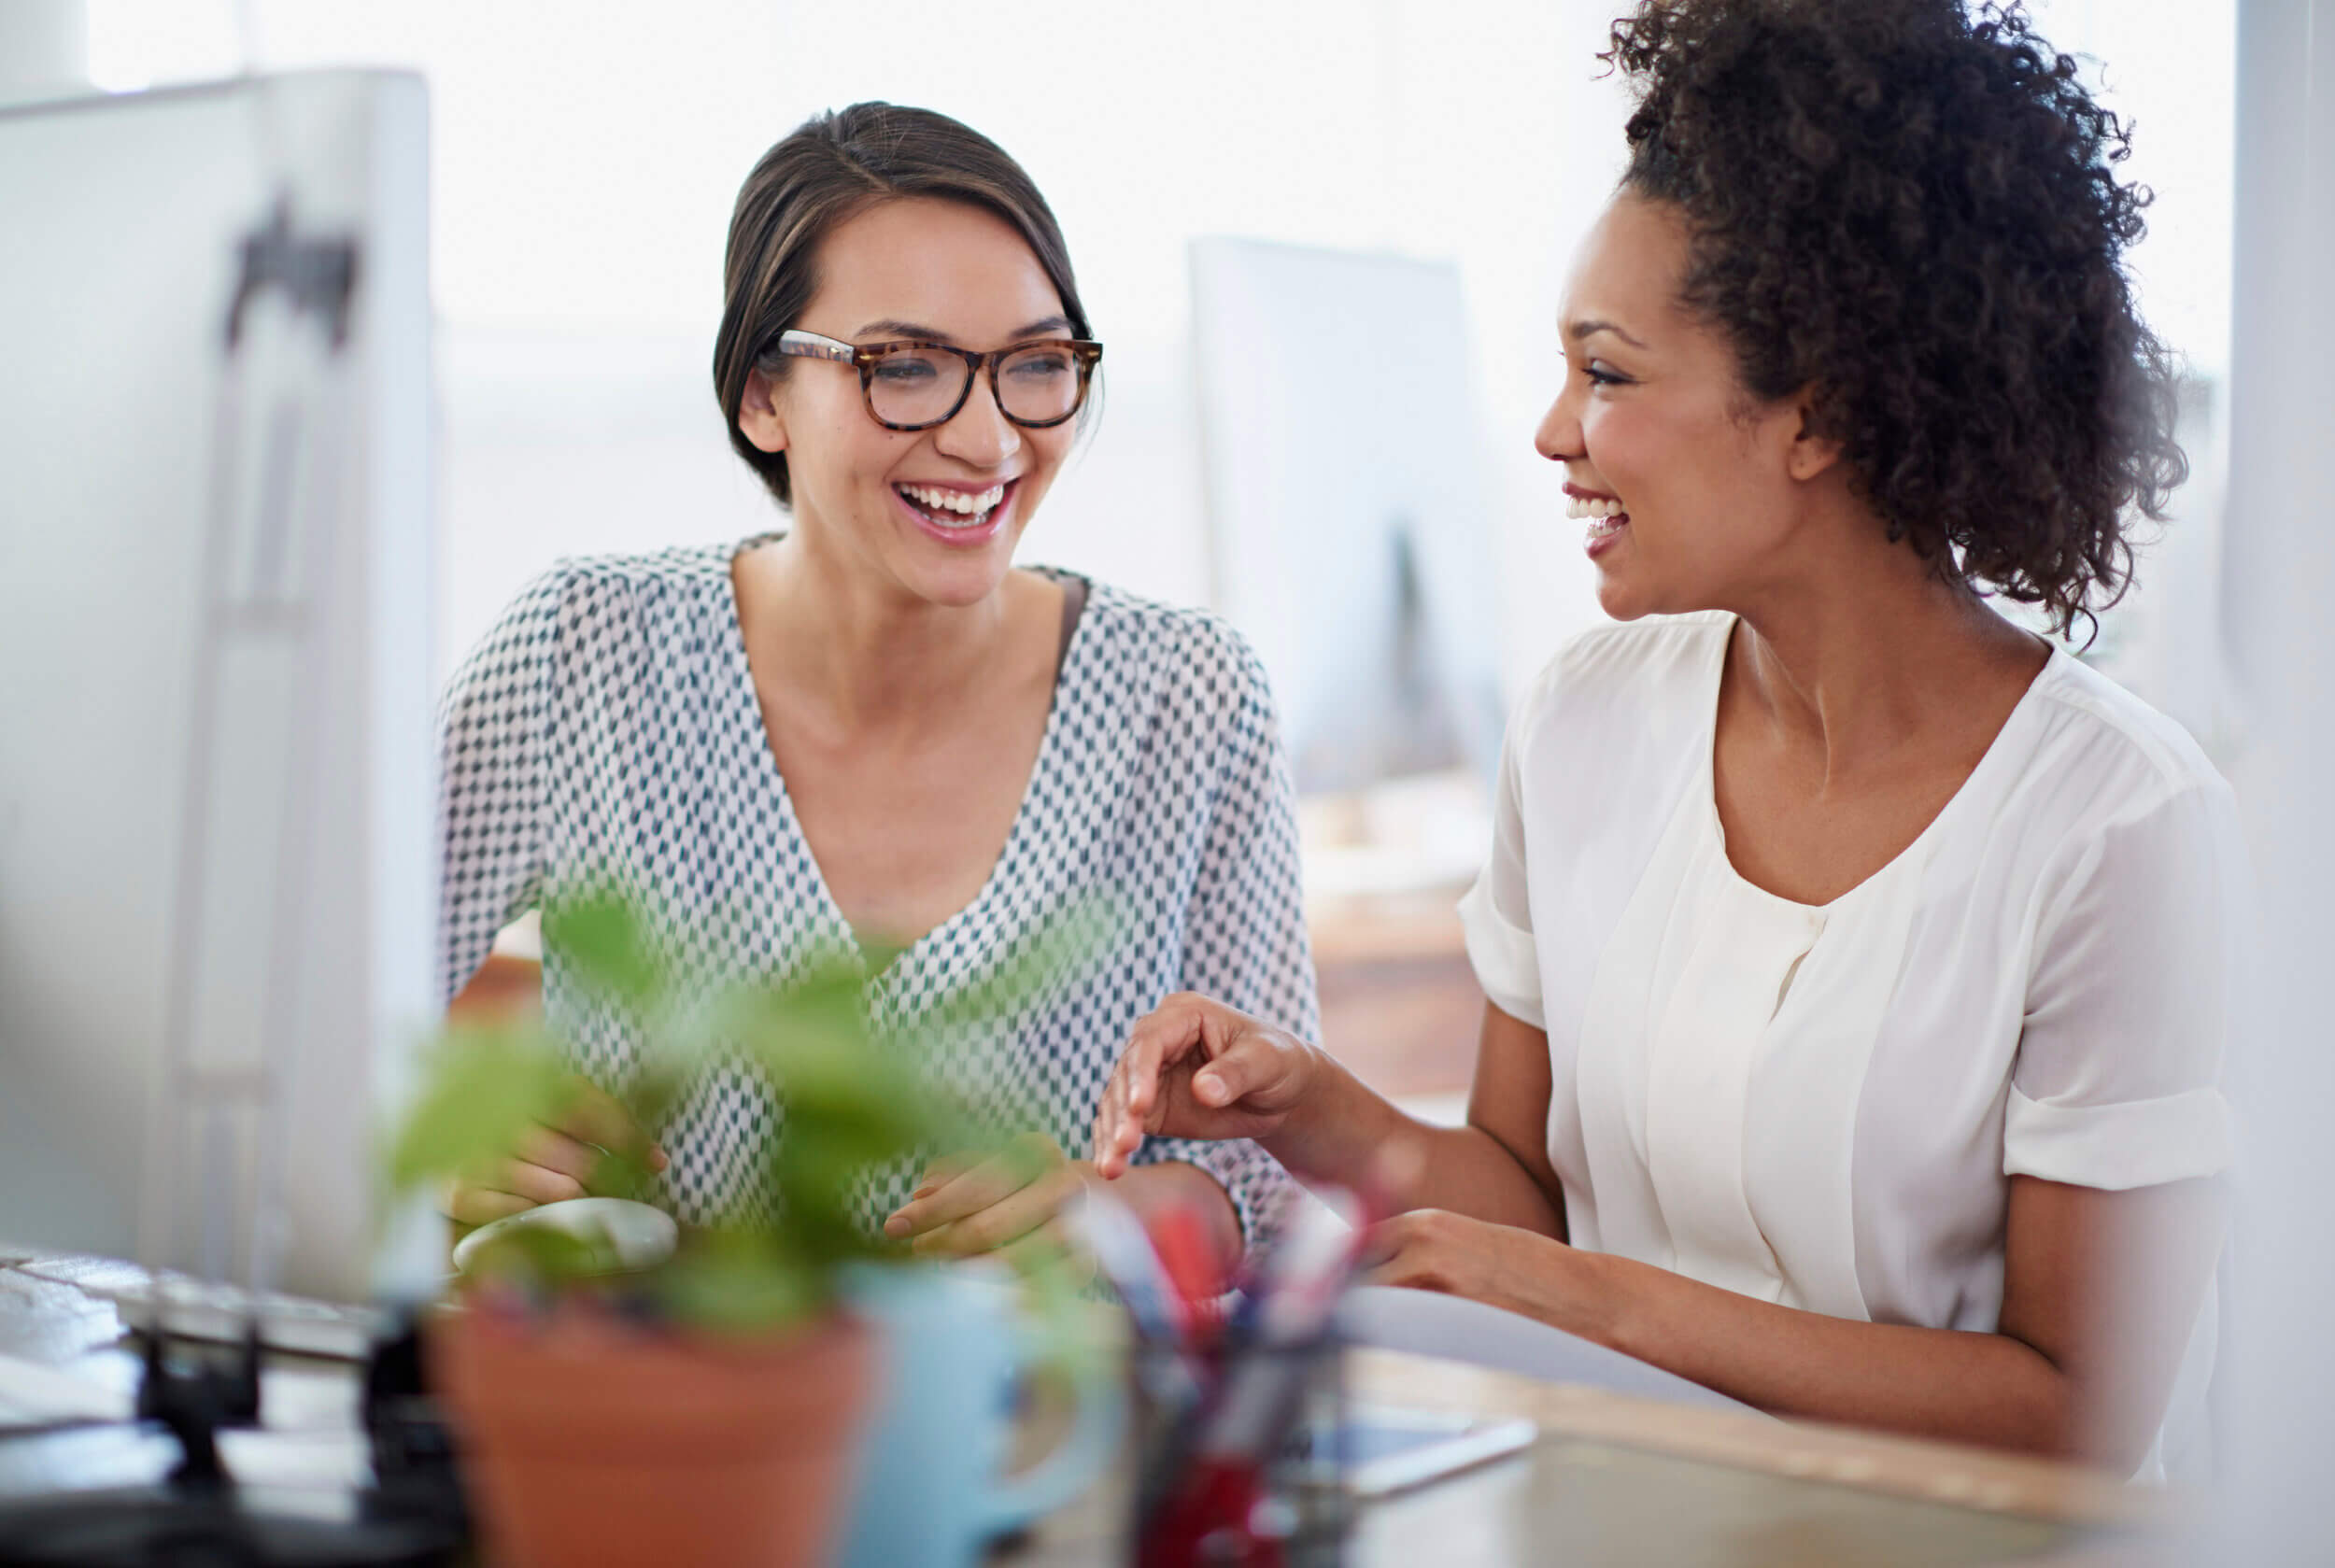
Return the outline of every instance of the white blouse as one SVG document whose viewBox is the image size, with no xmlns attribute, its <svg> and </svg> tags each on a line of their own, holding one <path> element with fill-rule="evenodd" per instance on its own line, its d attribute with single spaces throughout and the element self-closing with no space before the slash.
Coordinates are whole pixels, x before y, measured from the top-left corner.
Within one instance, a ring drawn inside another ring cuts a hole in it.
<svg viewBox="0 0 2335 1568">
<path fill-rule="evenodd" d="M 1461 906 L 1473 964 L 1492 1002 L 1548 1033 L 1553 1080 L 1547 1137 L 1574 1245 L 1643 1260 L 1761 1299 L 1858 1320 L 1991 1332 L 2000 1319 L 2008 1178 L 2019 1174 L 2107 1190 L 2143 1187 L 2218 1173 L 2231 1159 L 2228 1110 L 2218 1087 L 2245 863 L 2230 791 L 2186 732 L 2076 659 L 2055 651 L 1964 785 L 1910 847 L 1862 883 L 1821 908 L 1790 902 L 1748 883 L 1730 865 L 1715 802 L 1711 762 L 1719 687 L 1734 617 L 1710 614 L 1600 628 L 1567 646 L 1521 705 L 1507 737 L 1491 862 Z M 2208 1297 L 2145 1475 L 2200 1465 L 2216 1310 Z"/>
</svg>

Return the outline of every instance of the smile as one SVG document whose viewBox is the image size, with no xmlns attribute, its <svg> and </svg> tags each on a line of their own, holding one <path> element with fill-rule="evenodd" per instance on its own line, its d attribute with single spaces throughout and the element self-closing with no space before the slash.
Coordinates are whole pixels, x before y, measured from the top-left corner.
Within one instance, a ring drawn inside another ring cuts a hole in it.
<svg viewBox="0 0 2335 1568">
<path fill-rule="evenodd" d="M 1569 518 L 1588 521 L 1583 547 L 1592 558 L 1599 557 L 1629 525 L 1629 515 L 1619 498 L 1578 490 L 1568 485 L 1566 488 L 1566 511 Z"/>
<path fill-rule="evenodd" d="M 990 513 L 1001 502 L 1011 487 L 1010 482 L 976 490 L 906 484 L 894 485 L 895 489 L 925 520 L 943 529 L 979 529 L 988 521 Z"/>
<path fill-rule="evenodd" d="M 903 515 L 923 536 L 955 550 L 984 550 L 1007 534 L 1010 520 L 1015 516 L 1021 475 L 982 487 L 922 483 L 895 483 L 891 487 Z"/>
</svg>

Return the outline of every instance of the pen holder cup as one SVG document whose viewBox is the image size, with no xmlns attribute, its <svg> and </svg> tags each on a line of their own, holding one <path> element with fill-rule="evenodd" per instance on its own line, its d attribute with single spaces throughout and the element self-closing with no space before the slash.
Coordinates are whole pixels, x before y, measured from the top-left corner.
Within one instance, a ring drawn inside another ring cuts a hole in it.
<svg viewBox="0 0 2335 1568">
<path fill-rule="evenodd" d="M 1139 1346 L 1134 1358 L 1140 1446 L 1133 1525 L 1138 1568 L 1316 1568 L 1339 1562 L 1353 1517 L 1339 1439 L 1347 1425 L 1342 1344 L 1332 1335 L 1290 1348 L 1230 1342 L 1203 1359 L 1156 1346 Z"/>
</svg>

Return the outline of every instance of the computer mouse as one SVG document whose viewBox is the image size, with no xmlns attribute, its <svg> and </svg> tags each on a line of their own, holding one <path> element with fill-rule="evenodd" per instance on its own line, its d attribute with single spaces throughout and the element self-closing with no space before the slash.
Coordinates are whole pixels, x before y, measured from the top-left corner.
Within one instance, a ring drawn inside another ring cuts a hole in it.
<svg viewBox="0 0 2335 1568">
<path fill-rule="evenodd" d="M 678 1225 L 671 1214 L 645 1203 L 606 1196 L 590 1196 L 545 1204 L 495 1221 L 474 1230 L 453 1248 L 452 1261 L 458 1270 L 466 1270 L 480 1250 L 516 1228 L 547 1226 L 601 1249 L 609 1260 L 607 1272 L 630 1272 L 653 1266 L 672 1256 L 678 1243 Z"/>
</svg>

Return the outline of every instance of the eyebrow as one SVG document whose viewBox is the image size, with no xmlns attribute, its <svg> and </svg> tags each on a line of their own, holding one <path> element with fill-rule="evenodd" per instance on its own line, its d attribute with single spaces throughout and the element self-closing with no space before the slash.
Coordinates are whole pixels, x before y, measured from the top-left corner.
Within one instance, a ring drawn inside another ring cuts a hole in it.
<svg viewBox="0 0 2335 1568">
<path fill-rule="evenodd" d="M 948 344 L 956 342 L 950 334 L 928 325 L 894 318 L 882 318 L 865 325 L 854 335 L 862 339 L 879 335 L 896 338 L 913 338 Z M 1073 325 L 1066 317 L 1056 315 L 1027 325 L 1010 334 L 1009 342 L 1069 332 Z"/>
<path fill-rule="evenodd" d="M 1600 332 L 1608 332 L 1633 346 L 1644 349 L 1647 346 L 1616 323 L 1600 318 L 1568 323 L 1564 333 L 1569 339 L 1578 343 Z"/>
</svg>

